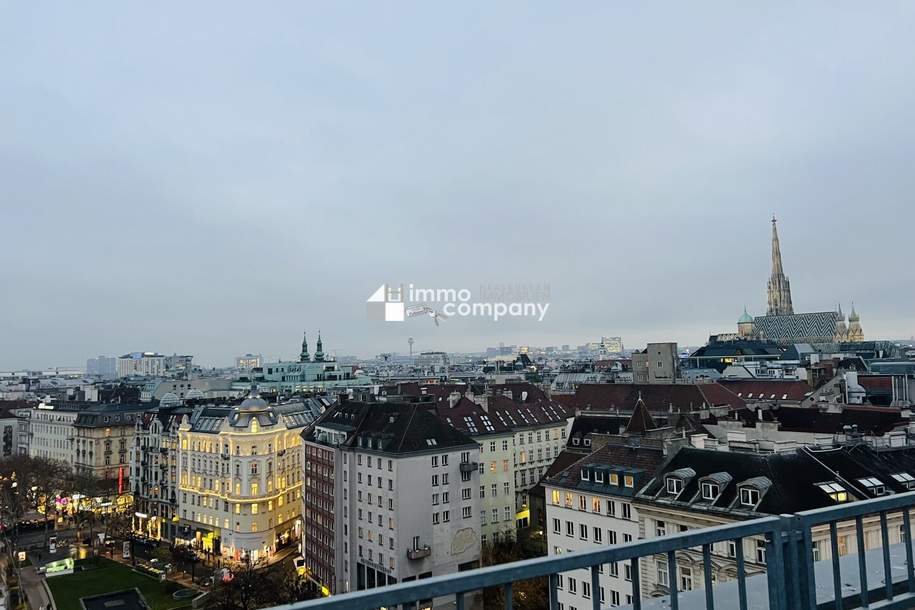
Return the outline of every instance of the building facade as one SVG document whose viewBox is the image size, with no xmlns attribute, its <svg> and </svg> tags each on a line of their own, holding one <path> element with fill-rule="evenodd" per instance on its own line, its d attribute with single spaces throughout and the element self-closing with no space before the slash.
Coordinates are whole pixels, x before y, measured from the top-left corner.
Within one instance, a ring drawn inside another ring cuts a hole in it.
<svg viewBox="0 0 915 610">
<path fill-rule="evenodd" d="M 131 454 L 131 478 L 135 509 L 133 528 L 135 532 L 154 540 L 173 541 L 177 532 L 178 502 L 178 428 L 184 416 L 192 413 L 188 407 L 159 407 L 137 416 L 134 444 Z"/>
<path fill-rule="evenodd" d="M 638 447 L 630 440 L 617 437 L 606 445 L 557 474 L 545 480 L 547 549 L 550 556 L 585 550 L 592 550 L 603 545 L 625 544 L 641 538 L 640 515 L 634 501 L 637 491 L 651 479 L 665 458 L 662 443 L 651 444 L 639 442 Z M 627 605 L 632 603 L 632 566 L 627 562 L 603 566 L 600 573 L 598 590 L 592 590 L 590 571 L 582 569 L 561 574 L 557 594 L 562 608 L 589 608 L 595 596 L 600 599 L 601 607 Z"/>
<path fill-rule="evenodd" d="M 116 367 L 117 377 L 142 376 L 158 377 L 164 375 L 166 371 L 166 356 L 152 352 L 133 352 L 135 353 L 126 354 L 117 358 Z"/>
<path fill-rule="evenodd" d="M 135 405 L 111 404 L 94 406 L 79 411 L 72 425 L 72 464 L 74 471 L 80 474 L 91 475 L 106 481 L 117 482 L 117 490 L 119 494 L 130 490 L 130 469 L 131 451 L 135 444 L 136 422 L 145 407 Z"/>
<path fill-rule="evenodd" d="M 202 552 L 233 561 L 257 562 L 270 559 L 278 550 L 294 542 L 301 534 L 299 506 L 303 476 L 299 432 L 314 419 L 301 403 L 272 406 L 254 393 L 234 407 L 199 406 L 189 416 L 185 415 L 178 429 L 178 488 L 179 528 L 175 539 L 176 543 L 190 544 Z"/>
<path fill-rule="evenodd" d="M 306 480 L 301 509 L 305 526 L 302 548 L 309 578 L 327 593 L 341 593 L 430 577 L 478 566 L 481 548 L 479 446 L 473 439 L 444 423 L 435 412 L 433 403 L 347 402 L 331 409 L 303 434 Z M 439 600 L 430 600 L 428 605 L 438 607 Z"/>
</svg>

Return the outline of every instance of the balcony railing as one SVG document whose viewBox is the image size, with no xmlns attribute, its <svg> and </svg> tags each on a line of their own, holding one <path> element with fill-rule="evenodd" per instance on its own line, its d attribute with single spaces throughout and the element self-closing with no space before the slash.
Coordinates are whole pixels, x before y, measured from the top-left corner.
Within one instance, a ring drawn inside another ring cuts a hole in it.
<svg viewBox="0 0 915 610">
<path fill-rule="evenodd" d="M 461 462 L 459 468 L 461 473 L 468 472 L 473 472 L 477 470 L 478 466 L 477 462 Z"/>
<path fill-rule="evenodd" d="M 408 549 L 407 554 L 408 559 L 413 560 L 417 560 L 422 559 L 431 555 L 431 548 L 427 545 L 419 547 Z"/>
<path fill-rule="evenodd" d="M 632 610 L 642 610 L 643 604 L 675 610 L 704 608 L 714 610 L 716 604 L 711 566 L 713 545 L 733 541 L 739 551 L 736 555 L 736 604 L 721 604 L 720 608 L 748 610 L 748 580 L 751 584 L 752 608 L 761 608 L 766 599 L 770 610 L 819 610 L 823 608 L 887 610 L 915 607 L 915 575 L 909 510 L 915 506 L 915 491 L 789 515 L 773 516 L 585 551 L 539 558 L 440 576 L 285 606 L 283 610 L 369 610 L 432 599 L 453 598 L 456 610 L 464 610 L 465 596 L 485 588 L 502 588 L 506 608 L 511 610 L 513 583 L 548 576 L 550 609 L 559 610 L 557 591 L 560 573 L 583 569 L 589 570 L 592 595 L 589 604 L 593 610 L 599 610 L 609 604 L 600 602 L 601 565 L 617 562 L 628 562 L 631 568 Z M 656 555 L 666 557 L 669 578 L 668 597 L 650 601 L 641 599 L 640 559 Z M 678 591 L 677 552 L 701 548 L 703 580 L 701 588 L 689 593 Z M 837 523 L 854 521 L 858 545 L 858 575 L 842 575 L 839 543 Z M 823 570 L 814 568 L 812 527 L 828 526 L 832 555 L 832 583 L 817 582 L 817 574 L 823 576 Z M 866 551 L 863 521 L 864 516 L 879 516 L 883 576 L 871 579 L 877 586 L 870 588 L 868 575 L 877 576 L 866 561 L 876 556 Z M 747 578 L 742 542 L 748 538 L 765 539 L 767 574 Z M 901 578 L 893 579 L 893 563 L 900 570 L 898 548 L 890 549 L 887 515 L 902 512 L 904 545 L 905 565 Z M 725 588 L 733 583 L 718 584 Z"/>
</svg>

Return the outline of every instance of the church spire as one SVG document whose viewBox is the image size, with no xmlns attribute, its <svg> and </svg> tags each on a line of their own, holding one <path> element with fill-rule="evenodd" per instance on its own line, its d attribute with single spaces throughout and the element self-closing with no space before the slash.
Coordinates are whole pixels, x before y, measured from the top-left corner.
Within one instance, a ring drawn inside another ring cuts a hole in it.
<svg viewBox="0 0 915 610">
<path fill-rule="evenodd" d="M 324 362 L 324 356 L 322 339 L 320 329 L 318 335 L 316 346 L 316 350 L 314 356 L 314 361 L 319 362 Z"/>
<path fill-rule="evenodd" d="M 784 274 L 777 228 L 777 219 L 773 214 L 772 223 L 772 269 L 770 278 L 768 282 L 768 302 L 767 315 L 793 315 L 793 307 L 791 297 L 789 280 Z"/>
<path fill-rule="evenodd" d="M 307 339 L 307 332 L 305 332 L 303 338 L 302 347 L 299 360 L 301 362 L 308 362 L 310 359 L 308 348 Z"/>
</svg>

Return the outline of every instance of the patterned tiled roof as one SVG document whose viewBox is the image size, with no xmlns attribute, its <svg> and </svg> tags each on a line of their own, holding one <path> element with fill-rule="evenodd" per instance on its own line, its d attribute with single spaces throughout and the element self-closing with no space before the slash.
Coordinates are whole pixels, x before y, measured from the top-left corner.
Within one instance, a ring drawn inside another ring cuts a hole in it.
<svg viewBox="0 0 915 610">
<path fill-rule="evenodd" d="M 784 343 L 788 342 L 831 343 L 836 340 L 837 332 L 837 326 L 841 316 L 836 312 L 814 312 L 785 315 L 759 316 L 754 319 L 754 330 L 765 339 Z"/>
</svg>

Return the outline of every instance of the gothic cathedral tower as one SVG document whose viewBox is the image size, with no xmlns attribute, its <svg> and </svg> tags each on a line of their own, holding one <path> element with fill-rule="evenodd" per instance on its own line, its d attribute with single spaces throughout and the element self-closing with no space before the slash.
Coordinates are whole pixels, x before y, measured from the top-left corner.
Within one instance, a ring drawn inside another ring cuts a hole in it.
<svg viewBox="0 0 915 610">
<path fill-rule="evenodd" d="M 767 315 L 793 315 L 793 309 L 791 297 L 789 280 L 784 274 L 783 269 L 776 223 L 776 219 L 773 215 L 772 222 L 772 269 L 770 278 L 768 282 L 768 302 Z"/>
</svg>

